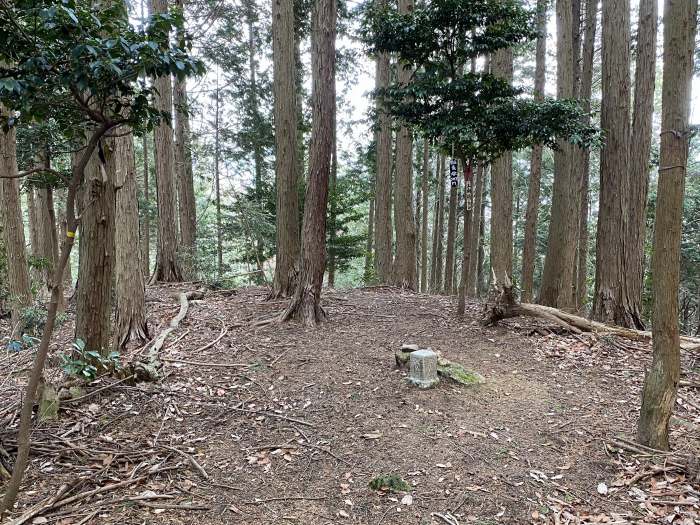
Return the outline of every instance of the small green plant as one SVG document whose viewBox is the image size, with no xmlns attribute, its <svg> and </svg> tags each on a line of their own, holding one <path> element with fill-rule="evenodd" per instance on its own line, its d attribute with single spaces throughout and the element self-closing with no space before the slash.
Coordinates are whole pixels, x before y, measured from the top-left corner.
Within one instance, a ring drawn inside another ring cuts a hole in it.
<svg viewBox="0 0 700 525">
<path fill-rule="evenodd" d="M 73 350 L 71 354 L 61 354 L 61 360 L 62 362 L 61 367 L 67 375 L 81 378 L 92 382 L 97 376 L 99 370 L 118 370 L 120 366 L 119 358 L 120 356 L 119 352 L 114 351 L 105 356 L 96 351 L 87 350 L 84 340 L 78 339 L 72 345 Z"/>
<path fill-rule="evenodd" d="M 371 481 L 370 480 L 369 487 L 373 490 L 380 490 L 394 492 L 410 492 L 411 488 L 409 484 L 399 476 L 395 474 L 391 474 L 387 475 L 382 475 L 378 476 Z"/>
<path fill-rule="evenodd" d="M 47 317 L 47 311 L 44 307 L 37 305 L 32 305 L 22 310 L 21 315 L 21 321 L 25 331 L 30 334 L 37 335 L 42 331 L 46 323 Z"/>
</svg>

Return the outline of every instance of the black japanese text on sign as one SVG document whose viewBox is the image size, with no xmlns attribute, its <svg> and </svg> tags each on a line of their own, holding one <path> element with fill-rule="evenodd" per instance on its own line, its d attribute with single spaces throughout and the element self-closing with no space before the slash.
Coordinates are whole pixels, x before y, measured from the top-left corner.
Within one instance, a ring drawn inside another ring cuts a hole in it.
<svg viewBox="0 0 700 525">
<path fill-rule="evenodd" d="M 451 187 L 458 187 L 459 183 L 458 170 L 458 164 L 456 159 L 450 159 L 450 181 Z"/>
</svg>

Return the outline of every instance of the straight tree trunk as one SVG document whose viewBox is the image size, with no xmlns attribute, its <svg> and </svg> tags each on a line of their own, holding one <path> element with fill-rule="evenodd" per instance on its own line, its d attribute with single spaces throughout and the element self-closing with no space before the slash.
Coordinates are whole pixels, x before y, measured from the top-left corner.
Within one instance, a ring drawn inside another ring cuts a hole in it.
<svg viewBox="0 0 700 525">
<path fill-rule="evenodd" d="M 178 217 L 176 197 L 176 175 L 174 163 L 174 156 L 173 129 L 167 121 L 162 121 L 155 129 L 154 134 L 155 148 L 155 164 L 158 207 L 158 236 L 156 266 L 151 282 L 177 282 L 182 281 L 182 273 L 178 258 Z M 155 104 L 158 110 L 172 114 L 173 110 L 173 94 L 171 78 L 166 75 L 153 80 L 157 92 Z M 149 0 L 151 14 L 163 14 L 168 12 L 168 0 Z"/>
<path fill-rule="evenodd" d="M 433 293 L 438 293 L 442 290 L 443 274 L 443 254 L 444 220 L 445 188 L 445 159 L 443 155 L 439 154 L 437 162 L 437 178 L 438 184 L 436 188 L 436 201 L 434 209 L 433 248 L 431 267 L 431 289 Z"/>
<path fill-rule="evenodd" d="M 66 194 L 65 190 L 59 190 L 59 203 L 57 221 L 59 239 L 66 239 L 66 212 L 65 208 L 66 204 Z M 66 263 L 63 276 L 63 290 L 71 290 L 73 284 L 72 271 L 69 259 Z"/>
<path fill-rule="evenodd" d="M 54 191 L 52 187 L 37 188 L 37 213 L 39 221 L 39 234 L 42 257 L 45 258 L 48 264 L 44 271 L 44 280 L 46 284 L 46 295 L 48 301 L 52 292 L 54 270 L 58 262 L 58 239 L 56 225 L 56 217 L 54 205 Z M 63 291 L 63 284 L 62 281 L 56 284 L 60 287 L 60 294 L 59 311 L 64 311 L 66 306 Z M 47 168 L 50 168 L 50 161 L 47 153 L 42 157 L 42 161 Z"/>
<path fill-rule="evenodd" d="M 675 405 L 680 374 L 680 346 L 678 322 L 678 297 L 680 278 L 680 250 L 682 226 L 684 189 L 688 156 L 689 122 L 698 4 L 697 0 L 666 0 L 664 14 L 664 39 L 661 144 L 652 265 L 654 304 L 653 315 L 653 360 L 645 378 L 637 439 L 644 445 L 663 450 L 669 449 L 669 421 Z"/>
<path fill-rule="evenodd" d="M 457 198 L 458 188 L 451 186 L 450 190 L 449 199 L 447 237 L 446 258 L 445 275 L 444 290 L 445 294 L 450 295 L 454 294 L 454 277 L 455 249 L 457 222 Z"/>
<path fill-rule="evenodd" d="M 533 145 L 530 162 L 530 174 L 528 186 L 528 197 L 525 218 L 521 277 L 522 297 L 522 302 L 532 302 L 534 290 L 534 271 L 536 252 L 536 232 L 539 212 L 543 149 L 541 145 Z M 548 17 L 547 8 L 548 0 L 537 0 L 537 28 L 539 33 L 536 50 L 536 66 L 534 92 L 535 100 L 543 101 L 546 76 L 546 59 L 547 21 Z"/>
<path fill-rule="evenodd" d="M 465 297 L 476 297 L 478 293 L 478 278 L 479 248 L 481 244 L 483 232 L 482 217 L 482 208 L 484 189 L 484 183 L 487 167 L 481 163 L 477 165 L 475 182 L 474 187 L 474 203 L 472 213 L 473 214 L 469 239 L 467 263 L 467 272 L 465 288 Z"/>
<path fill-rule="evenodd" d="M 392 141 L 391 118 L 382 103 L 378 99 L 377 106 L 377 111 L 379 123 L 376 138 L 376 202 L 375 209 L 376 223 L 375 227 L 376 235 L 375 261 L 377 278 L 380 283 L 385 284 L 391 282 L 393 270 L 392 241 L 393 237 L 392 220 Z M 390 61 L 388 53 L 381 53 L 377 56 L 375 89 L 380 90 L 388 87 L 390 79 Z M 376 0 L 380 8 L 386 6 L 386 0 Z"/>
<path fill-rule="evenodd" d="M 416 291 L 420 291 L 421 258 L 421 235 L 422 215 L 423 211 L 422 206 L 422 186 L 416 177 L 415 183 L 416 183 L 415 219 L 416 239 L 416 251 L 415 256 L 416 260 L 417 276 Z M 416 151 L 417 174 L 421 172 L 421 168 L 422 152 Z"/>
<path fill-rule="evenodd" d="M 274 110 L 276 155 L 275 160 L 275 172 L 277 192 L 276 235 L 276 263 L 271 298 L 290 297 L 294 291 L 298 270 L 300 243 L 299 218 L 297 125 L 296 72 L 293 0 L 272 0 L 273 62 L 274 60 L 273 75 Z"/>
<path fill-rule="evenodd" d="M 150 237 L 151 231 L 150 213 L 146 210 L 144 221 L 143 242 L 143 263 L 144 275 L 149 278 L 150 274 Z M 142 138 L 143 160 L 143 179 L 144 189 L 143 193 L 145 202 L 150 204 L 149 159 L 149 149 L 148 145 L 149 141 L 147 136 L 145 133 Z"/>
<path fill-rule="evenodd" d="M 176 119 L 174 156 L 177 182 L 181 249 L 186 255 L 186 272 L 191 278 L 194 267 L 196 232 L 196 205 L 191 150 L 191 139 L 189 107 L 186 79 L 175 76 L 174 81 L 173 101 Z M 177 7 L 184 10 L 184 0 L 176 0 Z M 179 32 L 178 38 L 184 38 L 183 32 Z"/>
<path fill-rule="evenodd" d="M 476 296 L 480 296 L 485 288 L 486 280 L 485 263 L 485 259 L 486 209 L 487 205 L 486 192 L 490 185 L 485 182 L 491 177 L 488 167 L 484 167 L 483 173 L 482 192 L 482 200 L 480 214 L 479 227 L 478 250 L 476 290 Z"/>
<path fill-rule="evenodd" d="M 369 198 L 368 228 L 367 239 L 365 258 L 364 279 L 365 283 L 371 282 L 373 273 L 373 260 L 374 238 L 375 203 L 375 198 Z"/>
<path fill-rule="evenodd" d="M 429 166 L 429 144 L 428 140 L 424 140 L 423 149 L 423 171 L 421 181 L 422 203 L 423 214 L 421 218 L 421 250 L 420 281 L 420 290 L 423 294 L 427 292 L 428 260 L 427 256 L 428 250 L 428 188 Z"/>
<path fill-rule="evenodd" d="M 114 266 L 115 236 L 115 196 L 114 177 L 116 169 L 114 152 L 110 151 L 105 147 L 100 146 L 88 163 L 80 195 L 81 233 L 79 243 L 79 278 L 76 290 L 76 311 L 75 338 L 83 341 L 87 350 L 99 352 L 106 356 L 110 349 L 112 298 L 112 283 Z"/>
<path fill-rule="evenodd" d="M 142 343 L 148 340 L 149 336 L 146 317 L 145 286 L 142 263 L 139 256 L 139 250 L 132 249 L 139 245 L 139 215 L 136 182 L 136 168 L 132 134 L 109 139 L 110 149 L 113 153 L 115 173 L 113 178 L 116 191 L 116 212 L 114 241 L 115 245 L 115 298 L 116 302 L 115 315 L 114 346 L 117 351 L 131 341 Z M 115 134 L 128 133 L 128 129 L 119 128 Z"/>
<path fill-rule="evenodd" d="M 417 274 L 416 269 L 415 249 L 416 237 L 413 207 L 413 165 L 412 161 L 413 139 L 411 128 L 402 125 L 397 131 L 396 146 L 396 193 L 395 198 L 396 240 L 396 255 L 394 265 L 394 280 L 396 285 L 411 290 L 415 290 Z M 397 63 L 397 81 L 399 85 L 407 85 L 410 81 L 412 74 L 411 68 L 405 64 Z M 414 4 L 413 0 L 399 0 L 398 7 L 400 14 L 407 14 L 413 12 Z"/>
<path fill-rule="evenodd" d="M 492 197 L 491 222 L 491 264 L 499 282 L 503 282 L 506 276 L 512 281 L 513 253 L 513 236 L 512 213 L 513 191 L 512 168 L 512 153 L 508 152 L 492 163 L 491 174 L 491 193 Z M 495 52 L 492 58 L 492 72 L 497 77 L 512 82 L 513 76 L 513 49 L 503 49 Z"/>
<path fill-rule="evenodd" d="M 221 192 L 220 169 L 220 90 L 218 84 L 218 75 L 215 96 L 215 119 L 214 123 L 215 143 L 214 175 L 215 189 L 216 213 L 217 260 L 217 276 L 221 278 L 223 271 L 223 227 L 221 207 Z"/>
<path fill-rule="evenodd" d="M 575 306 L 577 311 L 583 311 L 587 299 L 588 291 L 587 283 L 588 271 L 589 235 L 588 231 L 589 211 L 590 150 L 584 149 L 579 149 L 580 160 L 578 164 L 580 185 L 580 194 L 581 202 L 578 232 L 576 286 Z M 586 0 L 585 28 L 582 57 L 580 96 L 582 106 L 588 114 L 591 109 L 592 85 L 595 48 L 595 40 L 597 28 L 597 16 L 599 0 Z M 586 117 L 589 122 L 590 117 Z"/>
<path fill-rule="evenodd" d="M 646 209 L 649 181 L 650 159 L 656 78 L 656 51 L 658 24 L 658 0 L 641 0 L 639 8 L 639 20 L 636 51 L 635 86 L 629 162 L 630 189 L 626 243 L 629 249 L 624 258 L 627 290 L 626 294 L 641 324 L 641 305 L 644 277 L 644 247 L 646 235 Z"/>
<path fill-rule="evenodd" d="M 332 130 L 336 110 L 335 65 L 336 54 L 335 49 L 337 9 L 335 0 L 315 0 L 313 12 L 312 41 L 312 131 L 308 182 L 305 200 L 300 273 L 296 290 L 288 308 L 281 315 L 282 322 L 297 318 L 308 326 L 315 326 L 326 317 L 320 303 L 325 268 L 326 242 L 326 220 L 332 151 Z"/>
<path fill-rule="evenodd" d="M 2 223 L 2 228 L 3 241 L 7 258 L 7 267 L 8 289 L 10 295 L 9 304 L 14 338 L 22 333 L 22 310 L 30 305 L 32 300 L 25 243 L 25 236 L 19 189 L 20 185 L 18 178 L 0 178 L 0 219 Z M 17 175 L 16 138 L 16 130 L 13 128 L 6 132 L 0 131 L 0 177 L 12 177 Z"/>
<path fill-rule="evenodd" d="M 335 282 L 337 259 L 336 245 L 337 241 L 337 230 L 338 226 L 337 221 L 337 165 L 337 123 L 334 118 L 332 129 L 332 153 L 330 179 L 329 187 L 330 201 L 329 211 L 328 230 L 329 245 L 328 252 L 328 288 L 335 288 Z"/>
<path fill-rule="evenodd" d="M 640 299 L 627 296 L 627 282 L 631 277 L 627 272 L 625 257 L 631 254 L 631 250 L 626 250 L 631 192 L 631 182 L 629 173 L 630 147 L 630 0 L 621 0 L 617 2 L 603 2 L 602 29 L 602 89 L 601 126 L 605 133 L 606 143 L 601 152 L 600 195 L 596 247 L 596 275 L 592 318 L 598 321 L 628 327 L 643 328 Z"/>
</svg>

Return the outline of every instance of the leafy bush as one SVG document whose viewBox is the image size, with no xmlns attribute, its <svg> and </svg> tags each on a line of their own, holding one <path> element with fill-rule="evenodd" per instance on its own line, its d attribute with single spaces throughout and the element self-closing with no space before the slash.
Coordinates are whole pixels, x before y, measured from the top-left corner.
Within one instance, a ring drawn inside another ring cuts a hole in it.
<svg viewBox="0 0 700 525">
<path fill-rule="evenodd" d="M 87 350 L 84 340 L 78 339 L 73 344 L 73 352 L 70 354 L 61 354 L 61 367 L 67 375 L 77 377 L 89 381 L 93 381 L 97 376 L 99 370 L 118 370 L 120 366 L 119 358 L 120 356 L 119 352 L 111 352 L 106 356 L 102 356 L 98 351 Z"/>
</svg>

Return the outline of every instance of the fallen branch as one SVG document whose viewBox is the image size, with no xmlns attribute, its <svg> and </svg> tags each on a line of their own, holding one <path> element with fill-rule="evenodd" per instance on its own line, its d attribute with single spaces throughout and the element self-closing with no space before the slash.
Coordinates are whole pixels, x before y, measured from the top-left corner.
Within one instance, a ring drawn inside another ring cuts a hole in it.
<svg viewBox="0 0 700 525">
<path fill-rule="evenodd" d="M 189 462 L 199 473 L 204 480 L 209 480 L 209 476 L 205 469 L 190 455 L 174 447 L 166 445 L 160 445 L 164 448 L 175 452 L 181 455 L 186 458 Z"/>
<path fill-rule="evenodd" d="M 284 420 L 291 422 L 297 423 L 304 426 L 315 427 L 315 425 L 311 423 L 301 420 L 277 414 L 273 412 L 253 410 L 234 407 L 229 407 L 229 409 L 245 413 L 253 414 L 262 415 Z"/>
<path fill-rule="evenodd" d="M 535 304 L 517 302 L 514 295 L 512 283 L 507 279 L 497 294 L 495 300 L 485 305 L 482 323 L 487 326 L 495 325 L 501 320 L 521 316 L 539 318 L 552 322 L 574 334 L 591 333 L 616 336 L 633 341 L 648 342 L 652 340 L 652 332 L 644 331 L 609 325 L 591 320 L 551 307 Z M 700 338 L 681 336 L 681 348 L 688 350 L 700 350 Z"/>
</svg>

